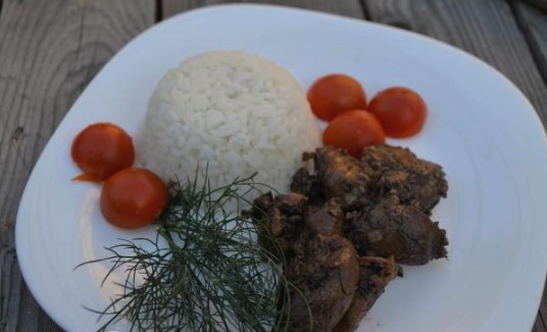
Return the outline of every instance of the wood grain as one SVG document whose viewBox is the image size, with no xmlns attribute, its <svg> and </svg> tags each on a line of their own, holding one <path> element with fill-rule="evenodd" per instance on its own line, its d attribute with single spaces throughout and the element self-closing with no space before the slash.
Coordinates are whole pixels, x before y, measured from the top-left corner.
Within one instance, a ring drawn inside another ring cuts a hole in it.
<svg viewBox="0 0 547 332">
<path fill-rule="evenodd" d="M 542 11 L 535 7 L 529 5 L 522 1 L 513 1 L 512 3 L 517 21 L 527 40 L 534 58 L 542 76 L 545 82 L 547 82 L 547 10 Z M 547 8 L 547 0 L 545 0 L 546 6 Z"/>
<path fill-rule="evenodd" d="M 465 50 L 484 60 L 498 69 L 516 84 L 527 96 L 535 107 L 545 126 L 547 123 L 547 88 L 538 71 L 525 37 L 519 29 L 509 4 L 501 0 L 447 0 L 443 1 L 431 0 L 416 1 L 412 0 L 363 0 L 364 8 L 373 20 L 406 28 L 419 32 L 449 43 Z M 536 322 L 534 326 L 536 332 L 547 332 L 545 321 L 547 314 L 547 290 L 545 290 Z M 535 38 L 547 38 L 547 32 L 542 35 L 536 33 Z"/>
<path fill-rule="evenodd" d="M 58 0 L 37 0 L 29 1 L 3 0 L 0 19 L 0 136 L 0 173 L 2 177 L 0 184 L 0 302 L 0 331 L 59 331 L 58 327 L 41 311 L 24 284 L 17 263 L 14 247 L 14 223 L 21 194 L 32 167 L 45 144 L 64 115 L 89 81 L 111 56 L 137 33 L 154 23 L 155 2 L 147 0 L 98 0 L 90 1 Z"/>
<path fill-rule="evenodd" d="M 547 285 L 545 290 L 540 304 L 538 315 L 536 319 L 534 326 L 534 332 L 547 332 Z"/>
<path fill-rule="evenodd" d="M 541 308 L 536 319 L 534 323 L 534 325 L 531 332 L 546 332 L 547 330 L 547 326 L 545 318 L 545 308 L 547 308 L 547 297 L 544 293 L 540 307 Z"/>
<path fill-rule="evenodd" d="M 523 0 L 523 1 L 528 3 L 538 8 L 539 9 L 543 9 L 541 10 L 547 11 L 547 0 Z"/>
<path fill-rule="evenodd" d="M 236 3 L 247 2 L 279 5 L 283 5 L 309 9 L 343 15 L 358 18 L 363 18 L 363 12 L 360 4 L 358 0 L 245 0 L 241 1 L 233 0 L 162 0 L 163 16 L 165 18 L 171 16 L 180 12 L 199 7 L 224 3 Z"/>
</svg>

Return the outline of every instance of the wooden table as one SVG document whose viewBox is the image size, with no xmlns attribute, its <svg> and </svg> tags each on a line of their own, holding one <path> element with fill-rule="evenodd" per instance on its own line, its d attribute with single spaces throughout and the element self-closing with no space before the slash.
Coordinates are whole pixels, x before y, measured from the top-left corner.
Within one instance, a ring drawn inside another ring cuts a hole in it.
<svg viewBox="0 0 547 332">
<path fill-rule="evenodd" d="M 205 0 L 0 0 L 0 173 L 2 177 L 0 184 L 0 331 L 60 331 L 33 299 L 21 276 L 14 247 L 14 227 L 16 212 L 23 189 L 32 168 L 44 146 L 62 118 L 91 79 L 122 46 L 146 28 L 172 15 L 197 7 L 233 1 Z M 547 13 L 518 0 L 265 0 L 260 2 L 287 5 L 334 13 L 383 23 L 418 32 L 444 41 L 472 53 L 500 70 L 524 92 L 535 107 L 545 124 L 547 120 Z M 532 331 L 547 332 L 547 297 L 545 293 Z M 545 6 L 547 0 L 529 0 L 540 6 Z"/>
</svg>

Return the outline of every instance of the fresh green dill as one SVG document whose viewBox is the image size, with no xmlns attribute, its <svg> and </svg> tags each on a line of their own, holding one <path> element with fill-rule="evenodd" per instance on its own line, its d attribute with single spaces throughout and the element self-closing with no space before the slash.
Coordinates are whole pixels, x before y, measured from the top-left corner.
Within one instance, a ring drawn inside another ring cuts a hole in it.
<svg viewBox="0 0 547 332">
<path fill-rule="evenodd" d="M 159 218 L 155 238 L 122 239 L 120 243 L 106 249 L 111 255 L 101 259 L 85 262 L 79 265 L 109 261 L 112 265 L 102 282 L 106 282 L 114 271 L 121 269 L 125 274 L 122 291 L 103 311 L 93 310 L 107 319 L 98 331 L 106 331 L 109 326 L 123 318 L 130 322 L 130 331 L 289 331 L 291 293 L 301 294 L 284 276 L 285 260 L 282 252 L 266 228 L 240 213 L 242 208 L 250 204 L 246 197 L 266 187 L 254 181 L 254 176 L 235 180 L 226 186 L 212 189 L 205 174 L 203 182 L 199 180 L 197 171 L 195 178 L 184 183 L 175 180 L 170 186 L 170 199 L 167 207 Z M 270 237 L 268 250 L 257 242 L 259 237 Z"/>
</svg>

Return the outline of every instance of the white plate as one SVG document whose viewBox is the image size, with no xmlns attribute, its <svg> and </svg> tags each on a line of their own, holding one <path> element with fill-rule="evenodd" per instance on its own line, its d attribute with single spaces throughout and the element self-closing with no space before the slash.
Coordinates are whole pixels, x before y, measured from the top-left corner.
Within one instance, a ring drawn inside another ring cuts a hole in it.
<svg viewBox="0 0 547 332">
<path fill-rule="evenodd" d="M 97 327 L 96 315 L 83 309 L 82 305 L 103 309 L 113 289 L 98 287 L 106 268 L 98 266 L 72 270 L 81 261 L 106 255 L 103 246 L 112 244 L 120 237 L 129 238 L 149 234 L 151 229 L 126 233 L 105 223 L 97 208 L 98 187 L 69 180 L 79 172 L 70 159 L 69 149 L 73 137 L 89 123 L 111 120 L 133 133 L 143 118 L 149 96 L 162 75 L 182 59 L 204 51 L 222 49 L 244 50 L 267 57 L 288 69 L 306 88 L 316 77 L 333 72 L 345 72 L 361 80 L 370 96 L 389 85 L 409 86 L 422 94 L 429 106 L 429 116 L 424 132 L 412 139 L 391 142 L 411 147 L 418 155 L 442 164 L 445 168 L 450 186 L 449 196 L 434 209 L 434 216 L 449 233 L 449 260 L 439 260 L 422 267 L 405 268 L 405 276 L 392 283 L 361 324 L 360 329 L 368 331 L 526 331 L 531 328 L 542 292 L 547 263 L 547 172 L 546 138 L 535 111 L 518 89 L 491 67 L 462 51 L 422 36 L 377 24 L 300 10 L 254 5 L 232 5 L 204 8 L 171 18 L 146 31 L 121 50 L 92 81 L 64 119 L 44 150 L 29 179 L 18 213 L 16 232 L 18 258 L 26 281 L 35 298 L 55 321 L 68 331 L 91 331 Z"/>
</svg>

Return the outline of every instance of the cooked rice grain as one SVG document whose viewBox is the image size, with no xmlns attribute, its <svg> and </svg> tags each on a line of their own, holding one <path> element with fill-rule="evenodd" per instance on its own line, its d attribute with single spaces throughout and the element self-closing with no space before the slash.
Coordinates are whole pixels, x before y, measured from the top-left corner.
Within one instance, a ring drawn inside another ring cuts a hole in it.
<svg viewBox="0 0 547 332">
<path fill-rule="evenodd" d="M 231 182 L 237 177 L 246 177 L 258 171 L 256 180 L 272 186 L 282 192 L 288 191 L 291 177 L 301 163 L 301 152 L 312 150 L 320 144 L 320 132 L 303 91 L 292 76 L 284 69 L 264 58 L 236 51 L 217 51 L 206 53 L 187 59 L 171 70 L 161 79 L 151 98 L 145 120 L 136 137 L 137 163 L 155 172 L 167 181 L 176 177 L 183 180 L 194 177 L 196 168 L 208 166 L 208 175 L 212 186 L 217 187 Z"/>
</svg>

